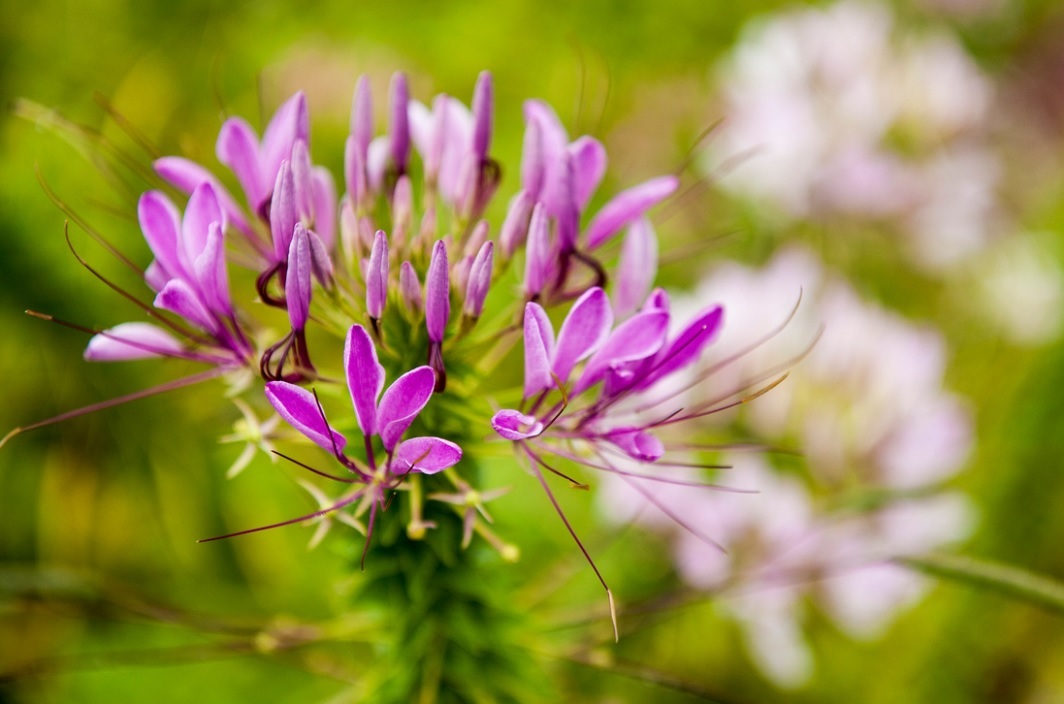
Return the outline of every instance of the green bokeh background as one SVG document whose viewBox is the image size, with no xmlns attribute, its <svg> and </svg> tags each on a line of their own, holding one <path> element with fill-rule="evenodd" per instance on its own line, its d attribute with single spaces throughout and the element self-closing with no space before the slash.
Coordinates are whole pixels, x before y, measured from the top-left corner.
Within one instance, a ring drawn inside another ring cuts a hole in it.
<svg viewBox="0 0 1064 704">
<path fill-rule="evenodd" d="M 478 70 L 491 69 L 497 82 L 497 157 L 510 168 L 501 192 L 512 194 L 521 133 L 520 101 L 537 96 L 553 103 L 573 134 L 589 132 L 605 140 L 611 156 L 610 191 L 677 167 L 701 131 L 721 117 L 711 70 L 750 18 L 792 5 L 780 2 L 543 2 L 361 3 L 44 1 L 33 6 L 6 0 L 0 7 L 0 96 L 7 107 L 22 97 L 95 128 L 106 124 L 98 92 L 165 154 L 182 154 L 213 165 L 213 139 L 227 114 L 257 116 L 300 87 L 309 93 L 316 160 L 339 174 L 351 92 L 359 72 L 370 73 L 379 99 L 392 70 L 406 70 L 420 99 L 444 91 L 467 100 Z M 345 678 L 366 666 L 367 645 L 347 644 L 278 651 L 233 626 L 313 622 L 343 611 L 347 534 L 309 552 L 305 529 L 276 530 L 247 540 L 198 545 L 195 539 L 308 511 L 307 498 L 292 484 L 293 471 L 261 459 L 233 482 L 223 477 L 240 448 L 214 442 L 236 420 L 232 406 L 216 402 L 222 386 L 206 386 L 87 416 L 19 437 L 0 452 L 0 702 L 147 701 L 328 701 L 346 688 Z M 729 702 L 1064 702 L 1064 620 L 1039 609 L 963 585 L 944 583 L 919 607 L 902 615 L 882 642 L 854 644 L 816 614 L 808 628 L 818 656 L 816 681 L 800 692 L 782 694 L 764 682 L 744 657 L 736 627 L 714 616 L 712 603 L 677 609 L 613 646 L 595 649 L 595 664 L 553 663 L 550 670 L 565 701 L 687 702 L 696 698 L 647 681 L 651 672 L 695 684 Z M 86 365 L 80 361 L 85 335 L 22 315 L 27 307 L 93 327 L 129 320 L 136 311 L 77 266 L 63 242 L 63 216 L 38 184 L 38 177 L 138 263 L 149 259 L 135 222 L 135 192 L 120 194 L 80 152 L 51 130 L 7 112 L 0 120 L 0 363 L 4 381 L 0 430 L 156 384 L 192 371 L 177 364 Z M 982 529 L 963 551 L 1064 578 L 1064 347 L 1018 349 L 948 312 L 952 293 L 942 282 L 895 276 L 895 256 L 885 247 L 854 255 L 821 242 L 824 258 L 860 274 L 859 289 L 909 314 L 938 322 L 954 350 L 948 385 L 972 400 L 979 439 L 969 468 L 957 482 L 979 505 Z M 596 584 L 546 503 L 509 502 L 499 509 L 502 532 L 523 546 L 525 559 L 516 566 L 486 565 L 484 576 L 506 588 L 556 572 L 572 576 L 538 608 L 562 612 L 597 602 Z M 1030 76 L 1030 52 L 1064 33 L 1064 11 L 1047 1 L 1009 2 L 991 18 L 956 26 L 976 60 L 1003 83 L 1035 80 L 1035 90 L 1060 95 L 1064 82 Z M 683 286 L 724 256 L 759 262 L 792 233 L 757 231 L 741 211 L 712 191 L 692 200 L 661 229 L 664 245 L 739 233 L 662 275 Z M 1020 221 L 1028 228 L 1064 234 L 1059 140 L 1033 183 L 1017 146 L 1006 187 Z M 600 539 L 600 564 L 619 593 L 633 593 L 667 569 L 652 542 Z M 73 228 L 72 240 L 106 275 L 135 290 L 135 278 Z M 585 528 L 594 520 L 581 498 L 565 496 L 566 505 Z M 533 481 L 502 461 L 493 471 L 517 475 L 503 481 L 531 491 Z M 897 12 L 915 27 L 932 20 L 904 3 Z M 593 641 L 601 635 L 598 622 L 574 637 Z M 104 133 L 134 150 L 110 122 Z"/>
</svg>

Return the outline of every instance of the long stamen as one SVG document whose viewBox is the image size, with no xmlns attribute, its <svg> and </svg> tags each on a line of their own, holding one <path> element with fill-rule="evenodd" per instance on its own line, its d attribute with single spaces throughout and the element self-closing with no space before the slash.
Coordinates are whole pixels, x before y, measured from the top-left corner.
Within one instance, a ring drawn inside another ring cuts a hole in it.
<svg viewBox="0 0 1064 704">
<path fill-rule="evenodd" d="M 355 480 L 341 477 L 318 470 L 302 462 L 276 450 L 271 450 L 272 453 L 290 462 L 319 476 L 343 483 L 355 483 Z"/>
<path fill-rule="evenodd" d="M 196 540 L 198 544 L 236 537 L 294 524 L 320 517 L 349 505 L 355 501 L 365 492 L 363 488 L 352 495 L 326 508 L 310 514 L 268 525 L 239 531 L 209 538 Z"/>
<path fill-rule="evenodd" d="M 528 456 L 533 471 L 547 495 L 553 507 L 603 587 L 606 593 L 608 601 L 615 642 L 619 641 L 619 632 L 615 604 L 611 590 L 570 523 L 548 484 L 534 456 L 530 451 L 526 443 L 520 443 Z"/>
</svg>

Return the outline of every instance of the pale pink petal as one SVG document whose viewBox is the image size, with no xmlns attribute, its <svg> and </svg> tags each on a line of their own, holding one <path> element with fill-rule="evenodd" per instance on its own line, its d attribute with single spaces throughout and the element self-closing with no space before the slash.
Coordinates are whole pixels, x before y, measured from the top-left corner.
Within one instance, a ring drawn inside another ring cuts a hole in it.
<svg viewBox="0 0 1064 704">
<path fill-rule="evenodd" d="M 179 354 L 184 348 L 181 342 L 164 329 L 148 323 L 131 322 L 118 325 L 92 337 L 83 355 L 86 361 L 124 361 Z"/>
<path fill-rule="evenodd" d="M 511 409 L 504 409 L 499 411 L 492 417 L 491 422 L 493 429 L 503 438 L 514 441 L 521 440 L 537 436 L 543 431 L 543 424 L 536 418 Z"/>
<path fill-rule="evenodd" d="M 602 207 L 592 220 L 587 229 L 587 247 L 593 250 L 607 241 L 622 228 L 640 216 L 676 191 L 680 181 L 673 175 L 655 178 L 621 192 Z"/>
</svg>

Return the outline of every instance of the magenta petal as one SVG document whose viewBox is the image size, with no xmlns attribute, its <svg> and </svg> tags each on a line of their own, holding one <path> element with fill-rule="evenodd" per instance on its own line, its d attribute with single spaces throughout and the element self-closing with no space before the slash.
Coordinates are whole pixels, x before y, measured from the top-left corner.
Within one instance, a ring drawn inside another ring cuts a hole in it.
<svg viewBox="0 0 1064 704">
<path fill-rule="evenodd" d="M 505 219 L 499 232 L 499 242 L 505 256 L 508 260 L 525 242 L 528 232 L 531 213 L 533 204 L 526 191 L 521 190 L 510 201 Z"/>
<path fill-rule="evenodd" d="M 579 231 L 580 214 L 575 198 L 574 173 L 572 159 L 567 151 L 563 151 L 550 182 L 553 186 L 551 195 L 546 202 L 548 213 L 556 217 L 558 249 L 565 254 L 575 250 Z"/>
<path fill-rule="evenodd" d="M 648 296 L 645 301 L 641 310 L 645 312 L 647 311 L 658 310 L 669 314 L 670 308 L 670 300 L 668 294 L 664 289 L 659 287 L 654 289 Z"/>
<path fill-rule="evenodd" d="M 664 342 L 669 320 L 668 314 L 658 311 L 639 313 L 619 326 L 593 355 L 586 365 L 582 374 L 572 389 L 573 395 L 577 395 L 599 381 L 609 372 L 622 373 L 631 368 L 634 364 L 645 360 L 658 352 Z"/>
<path fill-rule="evenodd" d="M 483 244 L 477 254 L 472 264 L 466 289 L 464 313 L 473 318 L 479 318 L 483 310 L 484 303 L 491 284 L 493 269 L 493 254 L 494 244 L 489 241 Z"/>
<path fill-rule="evenodd" d="M 359 206 L 366 197 L 368 188 L 366 171 L 365 158 L 361 153 L 354 137 L 348 137 L 345 146 L 344 174 L 346 187 L 346 193 L 353 206 Z"/>
<path fill-rule="evenodd" d="M 293 330 L 304 330 L 308 317 L 312 291 L 312 275 L 313 267 L 309 233 L 301 223 L 296 223 L 287 259 L 287 272 L 285 282 L 285 294 L 288 313 Z"/>
<path fill-rule="evenodd" d="M 268 400 L 280 416 L 294 428 L 321 447 L 331 452 L 342 451 L 346 444 L 346 439 L 326 422 L 311 391 L 283 381 L 274 381 L 266 384 L 265 392 Z"/>
<path fill-rule="evenodd" d="M 183 345 L 167 331 L 157 326 L 148 323 L 132 322 L 118 325 L 92 337 L 84 353 L 84 359 L 88 361 L 123 361 L 178 354 L 183 351 Z"/>
<path fill-rule="evenodd" d="M 251 235 L 253 231 L 244 216 L 243 211 L 229 192 L 213 174 L 201 165 L 181 157 L 163 157 L 153 162 L 153 168 L 163 179 L 185 193 L 191 193 L 198 184 L 205 182 L 210 183 L 226 216 L 229 223 L 246 234 Z"/>
<path fill-rule="evenodd" d="M 231 315 L 232 311 L 225 251 L 224 232 L 219 222 L 211 222 L 207 239 L 202 251 L 193 263 L 196 280 L 204 302 L 209 309 L 223 316 Z"/>
<path fill-rule="evenodd" d="M 634 459 L 646 462 L 653 462 L 659 459 L 664 453 L 664 447 L 661 441 L 653 435 L 643 430 L 636 428 L 618 428 L 607 433 L 606 438 Z"/>
<path fill-rule="evenodd" d="M 575 365 L 594 352 L 608 337 L 613 324 L 613 317 L 608 298 L 602 288 L 594 287 L 585 292 L 575 303 L 563 323 L 559 332 L 552 362 L 552 370 L 563 384 L 567 381 Z"/>
<path fill-rule="evenodd" d="M 537 203 L 533 208 L 530 220 L 526 250 L 526 256 L 524 282 L 524 291 L 529 297 L 538 295 L 542 290 L 550 278 L 552 267 L 549 233 L 549 224 L 544 207 L 541 203 Z"/>
<path fill-rule="evenodd" d="M 212 187 L 207 181 L 198 185 L 191 195 L 185 210 L 182 222 L 181 241 L 187 262 L 193 262 L 203 250 L 206 245 L 211 223 L 217 223 L 224 227 L 223 215 Z"/>
<path fill-rule="evenodd" d="M 652 368 L 645 378 L 637 383 L 637 388 L 646 388 L 660 379 L 681 369 L 697 360 L 703 349 L 717 337 L 723 321 L 723 309 L 719 304 L 702 311 L 675 339 L 668 343 L 656 357 Z"/>
<path fill-rule="evenodd" d="M 228 167 L 235 175 L 253 209 L 257 209 L 267 198 L 271 184 L 263 180 L 268 177 L 262 170 L 260 149 L 258 137 L 254 130 L 246 121 L 239 117 L 234 117 L 227 120 L 222 126 L 216 144 L 216 154 L 219 162 Z"/>
<path fill-rule="evenodd" d="M 582 136 L 568 146 L 568 151 L 572 161 L 573 173 L 573 183 L 576 205 L 581 212 L 586 206 L 588 201 L 601 182 L 606 170 L 607 160 L 605 147 L 597 140 L 588 136 Z"/>
<path fill-rule="evenodd" d="M 386 450 L 390 452 L 410 425 L 427 403 L 431 396 L 436 382 L 436 374 L 430 366 L 420 366 L 401 376 L 384 392 L 377 409 L 377 419 L 378 433 Z"/>
<path fill-rule="evenodd" d="M 155 307 L 172 312 L 203 329 L 212 333 L 218 332 L 218 323 L 211 315 L 195 291 L 182 279 L 171 279 L 158 294 L 153 302 Z"/>
<path fill-rule="evenodd" d="M 359 156 L 364 160 L 373 135 L 373 117 L 371 92 L 368 78 L 364 75 L 360 75 L 357 81 L 352 102 L 351 123 L 351 138 Z"/>
<path fill-rule="evenodd" d="M 543 431 L 543 424 L 536 418 L 511 409 L 504 409 L 499 411 L 492 417 L 491 424 L 494 430 L 502 437 L 509 440 L 521 440 L 537 436 Z"/>
<path fill-rule="evenodd" d="M 391 155 L 397 170 L 401 173 L 405 173 L 409 157 L 410 145 L 408 106 L 409 102 L 409 90 L 406 75 L 401 72 L 396 72 L 393 76 L 390 88 L 390 116 L 389 131 Z"/>
<path fill-rule="evenodd" d="M 159 191 L 149 191 L 141 196 L 138 205 L 138 216 L 141 229 L 146 240 L 166 278 L 187 276 L 179 248 L 180 236 L 180 215 L 178 210 L 169 198 Z"/>
<path fill-rule="evenodd" d="M 438 343 L 443 340 L 450 313 L 450 291 L 448 258 L 445 243 L 441 239 L 434 244 L 426 279 L 425 301 L 426 323 L 427 329 L 430 341 Z"/>
<path fill-rule="evenodd" d="M 311 191 L 314 216 L 314 231 L 321 240 L 327 250 L 333 250 L 336 242 L 336 225 L 338 206 L 336 187 L 331 173 L 325 167 L 314 167 L 311 176 Z"/>
<path fill-rule="evenodd" d="M 609 239 L 623 227 L 642 215 L 652 207 L 672 194 L 679 187 L 679 180 L 674 176 L 662 176 L 645 182 L 621 192 L 608 202 L 593 218 L 587 229 L 587 248 L 595 249 Z"/>
<path fill-rule="evenodd" d="M 312 189 L 312 165 L 306 143 L 301 140 L 296 140 L 293 145 L 289 164 L 291 168 L 295 195 L 296 210 L 300 219 L 306 223 L 314 223 L 315 215 L 313 208 Z"/>
<path fill-rule="evenodd" d="M 390 471 L 395 474 L 405 474 L 412 471 L 428 474 L 433 474 L 453 466 L 459 462 L 462 456 L 462 450 L 458 445 L 450 441 L 435 437 L 416 437 L 403 442 L 397 447 L 390 466 Z"/>
<path fill-rule="evenodd" d="M 277 176 L 270 208 L 270 224 L 274 247 L 274 255 L 278 261 L 283 262 L 287 257 L 296 224 L 299 220 L 294 178 L 290 165 L 285 160 L 280 166 Z"/>
<path fill-rule="evenodd" d="M 388 242 L 387 237 L 383 230 L 378 230 L 375 236 L 366 273 L 366 305 L 369 316 L 376 319 L 381 319 L 387 297 L 388 268 Z"/>
<path fill-rule="evenodd" d="M 538 120 L 529 120 L 525 131 L 521 164 L 521 182 L 522 190 L 527 193 L 531 202 L 536 202 L 539 198 L 543 189 L 546 170 L 546 164 L 543 147 L 542 128 Z"/>
<path fill-rule="evenodd" d="M 263 176 L 266 180 L 273 178 L 280 168 L 282 161 L 291 160 L 293 146 L 298 139 L 309 143 L 309 119 L 305 95 L 300 90 L 286 101 L 275 113 L 265 131 L 262 142 L 262 156 L 261 165 Z"/>
<path fill-rule="evenodd" d="M 308 231 L 310 243 L 311 258 L 313 275 L 319 282 L 324 287 L 328 289 L 332 287 L 333 283 L 333 264 L 332 259 L 321 238 L 313 231 Z"/>
<path fill-rule="evenodd" d="M 384 369 L 378 360 L 374 344 L 365 329 L 360 325 L 354 325 L 349 331 L 345 344 L 344 359 L 348 387 L 358 422 L 363 434 L 368 437 L 376 433 L 377 426 L 376 402 L 384 384 Z"/>
<path fill-rule="evenodd" d="M 554 383 L 551 373 L 551 360 L 554 348 L 554 336 L 552 326 L 544 310 L 538 304 L 531 302 L 525 306 L 524 325 L 524 352 L 525 374 L 524 397 L 528 398 L 541 391 L 552 387 Z"/>
<path fill-rule="evenodd" d="M 492 135 L 493 107 L 493 100 L 492 77 L 490 72 L 484 71 L 479 74 L 474 91 L 472 106 L 474 125 L 472 144 L 472 151 L 478 162 L 482 163 L 486 160 Z"/>
<path fill-rule="evenodd" d="M 420 284 L 417 274 L 412 265 L 409 261 L 404 261 L 400 267 L 399 282 L 399 288 L 401 297 L 408 308 L 412 311 L 420 311 L 423 307 L 422 293 Z"/>
<path fill-rule="evenodd" d="M 644 302 L 657 271 L 658 255 L 657 238 L 647 217 L 640 217 L 630 227 L 623 241 L 617 271 L 614 298 L 615 303 L 614 311 L 619 318 L 624 318 L 639 308 Z"/>
</svg>

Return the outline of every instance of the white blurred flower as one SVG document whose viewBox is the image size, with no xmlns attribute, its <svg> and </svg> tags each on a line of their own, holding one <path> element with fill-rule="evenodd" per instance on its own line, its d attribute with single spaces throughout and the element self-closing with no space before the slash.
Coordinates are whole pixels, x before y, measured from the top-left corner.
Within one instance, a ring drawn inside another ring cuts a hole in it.
<svg viewBox="0 0 1064 704">
<path fill-rule="evenodd" d="M 938 270 L 975 252 L 987 242 L 996 227 L 998 164 L 983 144 L 993 87 L 952 35 L 940 30 L 905 35 L 895 27 L 888 7 L 846 0 L 825 9 L 805 8 L 750 25 L 720 70 L 726 118 L 710 168 L 723 159 L 742 158 L 722 185 L 775 208 L 789 218 L 843 216 L 895 221 L 917 263 Z"/>
</svg>

